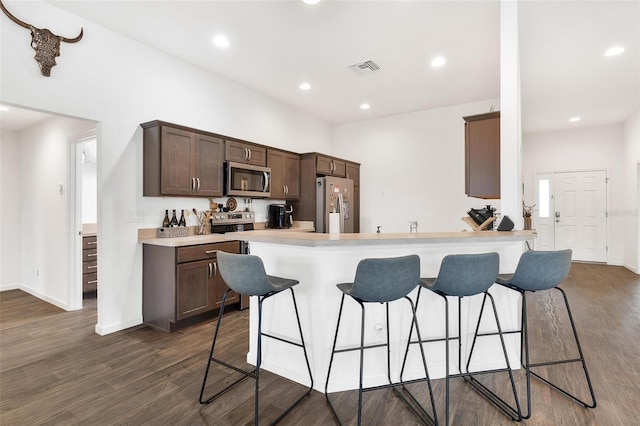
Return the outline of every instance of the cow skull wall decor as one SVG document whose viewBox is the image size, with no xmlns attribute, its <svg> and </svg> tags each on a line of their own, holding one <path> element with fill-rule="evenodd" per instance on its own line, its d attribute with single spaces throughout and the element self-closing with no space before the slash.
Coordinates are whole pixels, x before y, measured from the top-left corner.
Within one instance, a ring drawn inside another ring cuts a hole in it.
<svg viewBox="0 0 640 426">
<path fill-rule="evenodd" d="M 42 75 L 46 76 L 50 76 L 51 68 L 57 64 L 55 58 L 60 55 L 60 42 L 75 43 L 82 39 L 83 35 L 82 27 L 80 33 L 76 38 L 67 38 L 53 34 L 50 30 L 37 28 L 20 20 L 11 14 L 0 0 L 0 7 L 5 14 L 13 21 L 24 28 L 30 29 L 32 37 L 31 47 L 36 51 L 34 58 L 38 62 Z"/>
</svg>

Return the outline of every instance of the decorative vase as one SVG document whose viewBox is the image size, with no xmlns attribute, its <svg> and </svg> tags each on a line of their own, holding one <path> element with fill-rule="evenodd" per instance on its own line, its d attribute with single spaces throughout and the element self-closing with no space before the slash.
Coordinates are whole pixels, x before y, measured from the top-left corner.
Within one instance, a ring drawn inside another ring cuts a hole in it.
<svg viewBox="0 0 640 426">
<path fill-rule="evenodd" d="M 531 230 L 532 228 L 532 218 L 529 216 L 525 216 L 524 219 L 524 230 Z"/>
</svg>

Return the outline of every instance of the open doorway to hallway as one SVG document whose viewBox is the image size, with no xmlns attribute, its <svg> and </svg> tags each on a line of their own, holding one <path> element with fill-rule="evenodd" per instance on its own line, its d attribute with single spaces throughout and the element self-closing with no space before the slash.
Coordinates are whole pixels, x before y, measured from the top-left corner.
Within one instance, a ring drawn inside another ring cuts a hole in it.
<svg viewBox="0 0 640 426">
<path fill-rule="evenodd" d="M 82 309 L 82 259 L 81 255 L 82 241 L 75 223 L 81 212 L 76 206 L 75 147 L 78 136 L 96 135 L 97 122 L 43 111 L 34 111 L 27 107 L 2 103 L 7 109 L 2 112 L 0 127 L 2 133 L 1 180 L 2 188 L 0 192 L 2 247 L 9 246 L 10 250 L 0 250 L 0 289 L 20 289 L 65 310 Z"/>
</svg>

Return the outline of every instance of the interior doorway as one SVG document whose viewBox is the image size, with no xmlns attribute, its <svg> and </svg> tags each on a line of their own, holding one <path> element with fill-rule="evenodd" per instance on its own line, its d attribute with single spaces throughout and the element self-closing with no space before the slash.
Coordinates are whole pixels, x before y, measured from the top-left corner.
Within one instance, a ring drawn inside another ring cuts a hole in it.
<svg viewBox="0 0 640 426">
<path fill-rule="evenodd" d="M 74 233 L 75 248 L 74 252 L 75 262 L 74 270 L 76 275 L 74 290 L 79 304 L 83 306 L 87 300 L 97 298 L 97 285 L 98 281 L 97 272 L 97 140 L 96 131 L 92 130 L 81 135 L 75 136 L 73 141 L 74 149 L 72 160 L 75 164 L 74 170 L 75 178 L 75 221 L 72 225 Z"/>
<path fill-rule="evenodd" d="M 572 260 L 607 263 L 607 219 L 607 187 L 608 179 L 606 170 L 592 170 L 590 171 L 536 173 L 534 196 L 538 207 L 534 214 L 534 226 L 538 233 L 538 239 L 536 246 L 538 250 L 557 250 L 569 248 L 573 251 Z"/>
</svg>

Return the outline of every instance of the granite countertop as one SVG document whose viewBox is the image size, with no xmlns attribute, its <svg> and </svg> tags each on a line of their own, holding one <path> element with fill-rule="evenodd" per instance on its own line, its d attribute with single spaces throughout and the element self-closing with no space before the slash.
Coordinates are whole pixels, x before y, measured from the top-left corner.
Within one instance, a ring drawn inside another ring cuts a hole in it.
<svg viewBox="0 0 640 426">
<path fill-rule="evenodd" d="M 472 242 L 476 243 L 489 242 L 504 242 L 533 240 L 536 236 L 535 231 L 511 231 L 505 232 L 491 231 L 469 232 L 465 231 L 457 232 L 411 233 L 393 233 L 367 234 L 357 233 L 333 234 L 298 232 L 274 233 L 274 231 L 263 231 L 255 230 L 238 233 L 228 233 L 224 235 L 227 240 L 241 239 L 245 241 L 313 247 L 350 246 L 361 246 L 387 244 L 434 244 Z"/>
</svg>

